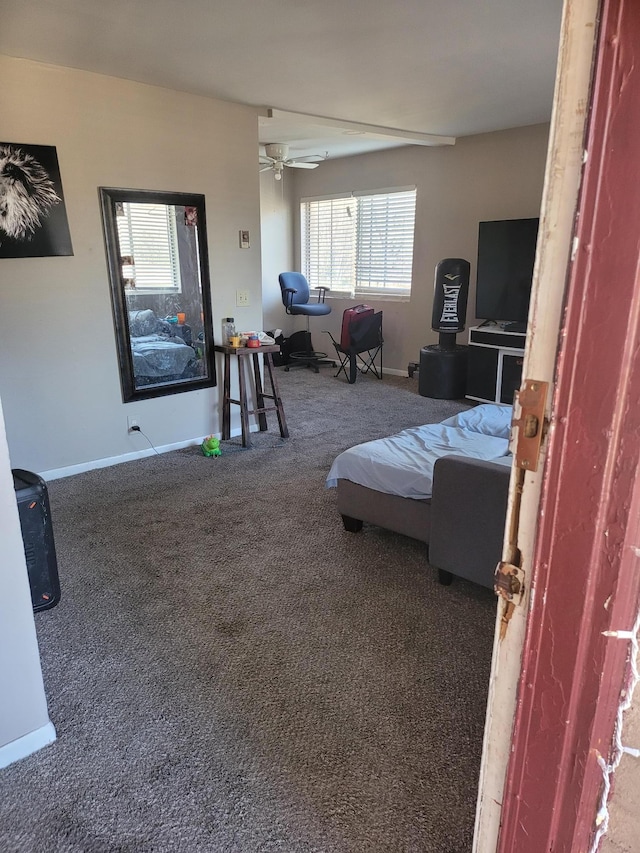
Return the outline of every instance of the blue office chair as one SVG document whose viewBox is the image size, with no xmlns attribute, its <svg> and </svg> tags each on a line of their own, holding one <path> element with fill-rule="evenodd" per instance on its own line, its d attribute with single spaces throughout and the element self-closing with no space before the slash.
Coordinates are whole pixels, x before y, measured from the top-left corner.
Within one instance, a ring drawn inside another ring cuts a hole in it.
<svg viewBox="0 0 640 853">
<path fill-rule="evenodd" d="M 331 311 L 331 307 L 325 303 L 325 293 L 330 288 L 323 287 L 313 288 L 319 291 L 317 302 L 310 303 L 310 288 L 305 276 L 297 272 L 282 272 L 279 277 L 282 299 L 287 314 L 306 316 L 306 333 L 305 337 L 306 345 L 305 350 L 291 353 L 290 357 L 296 366 L 312 367 L 318 374 L 320 365 L 331 365 L 335 367 L 335 361 L 325 360 L 328 353 L 313 351 L 309 326 L 309 317 L 314 316 L 328 315 Z M 289 370 L 292 365 L 286 365 L 285 371 Z"/>
</svg>

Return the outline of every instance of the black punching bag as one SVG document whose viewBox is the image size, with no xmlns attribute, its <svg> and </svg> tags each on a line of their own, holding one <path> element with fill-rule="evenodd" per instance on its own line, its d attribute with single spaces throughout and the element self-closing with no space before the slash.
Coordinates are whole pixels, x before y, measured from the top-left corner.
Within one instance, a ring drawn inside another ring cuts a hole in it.
<svg viewBox="0 0 640 853">
<path fill-rule="evenodd" d="M 466 314 L 470 273 L 470 265 L 468 261 L 458 258 L 447 258 L 439 262 L 435 271 L 434 294 L 432 317 L 432 329 L 442 334 L 454 336 L 465 329 Z M 439 344 L 446 345 L 446 341 L 441 339 Z M 455 345 L 455 336 L 451 340 L 451 345 Z"/>
<path fill-rule="evenodd" d="M 424 396 L 440 399 L 462 399 L 466 392 L 467 346 L 456 346 L 456 335 L 464 330 L 465 326 L 470 272 L 470 265 L 468 261 L 458 258 L 446 258 L 437 265 L 435 273 L 434 294 L 432 317 L 432 330 L 439 332 L 439 344 L 422 347 L 420 354 L 419 381 L 419 393 Z"/>
</svg>

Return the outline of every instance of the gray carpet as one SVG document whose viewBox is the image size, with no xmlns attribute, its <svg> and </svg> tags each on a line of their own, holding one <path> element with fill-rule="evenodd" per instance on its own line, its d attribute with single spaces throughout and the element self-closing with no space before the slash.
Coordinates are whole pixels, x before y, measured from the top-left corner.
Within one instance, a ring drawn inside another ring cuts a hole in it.
<svg viewBox="0 0 640 853">
<path fill-rule="evenodd" d="M 417 395 L 417 380 L 360 378 L 350 387 L 325 369 L 318 375 L 306 370 L 279 373 L 291 438 L 282 442 L 272 415 L 269 432 L 256 436 L 254 449 L 242 450 L 237 439 L 223 443 L 223 456 L 205 459 L 195 447 L 49 483 L 63 598 L 58 607 L 36 616 L 50 715 L 58 734 L 58 742 L 0 773 L 0 849 L 6 853 L 107 853 L 314 851 L 321 853 L 408 851 L 455 853 L 470 851 L 495 610 L 492 593 L 463 581 L 440 587 L 421 543 L 367 525 L 360 535 L 345 533 L 324 479 L 334 455 L 349 445 L 456 413 L 463 403 L 428 400 Z"/>
</svg>

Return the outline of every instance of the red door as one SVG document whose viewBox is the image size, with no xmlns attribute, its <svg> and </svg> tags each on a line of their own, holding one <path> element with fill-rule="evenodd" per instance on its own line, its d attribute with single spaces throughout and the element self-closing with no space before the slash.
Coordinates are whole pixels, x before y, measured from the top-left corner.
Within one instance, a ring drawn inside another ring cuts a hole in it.
<svg viewBox="0 0 640 853">
<path fill-rule="evenodd" d="M 640 4 L 631 0 L 605 0 L 602 9 L 586 146 L 586 158 L 577 218 L 575 254 L 570 269 L 558 360 L 547 457 L 533 565 L 531 598 L 518 692 L 512 748 L 505 784 L 499 844 L 500 853 L 558 853 L 590 850 L 606 826 L 606 794 L 616 762 L 615 731 L 617 715 L 629 674 L 630 639 L 603 633 L 634 630 L 640 605 L 639 537 L 640 368 Z"/>
</svg>

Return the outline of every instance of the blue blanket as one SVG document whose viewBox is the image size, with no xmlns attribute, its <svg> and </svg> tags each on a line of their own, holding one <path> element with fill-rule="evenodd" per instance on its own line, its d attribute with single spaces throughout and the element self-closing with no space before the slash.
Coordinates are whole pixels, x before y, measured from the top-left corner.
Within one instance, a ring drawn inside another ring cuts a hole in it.
<svg viewBox="0 0 640 853">
<path fill-rule="evenodd" d="M 510 465 L 508 442 L 511 407 L 503 406 L 483 405 L 457 415 L 439 424 L 430 424 L 405 430 L 393 436 L 364 443 L 346 450 L 335 459 L 326 481 L 328 487 L 336 487 L 338 479 L 345 479 L 377 491 L 414 499 L 426 499 L 432 495 L 433 469 L 437 459 L 446 455 L 464 456 L 485 460 L 497 460 Z"/>
</svg>

